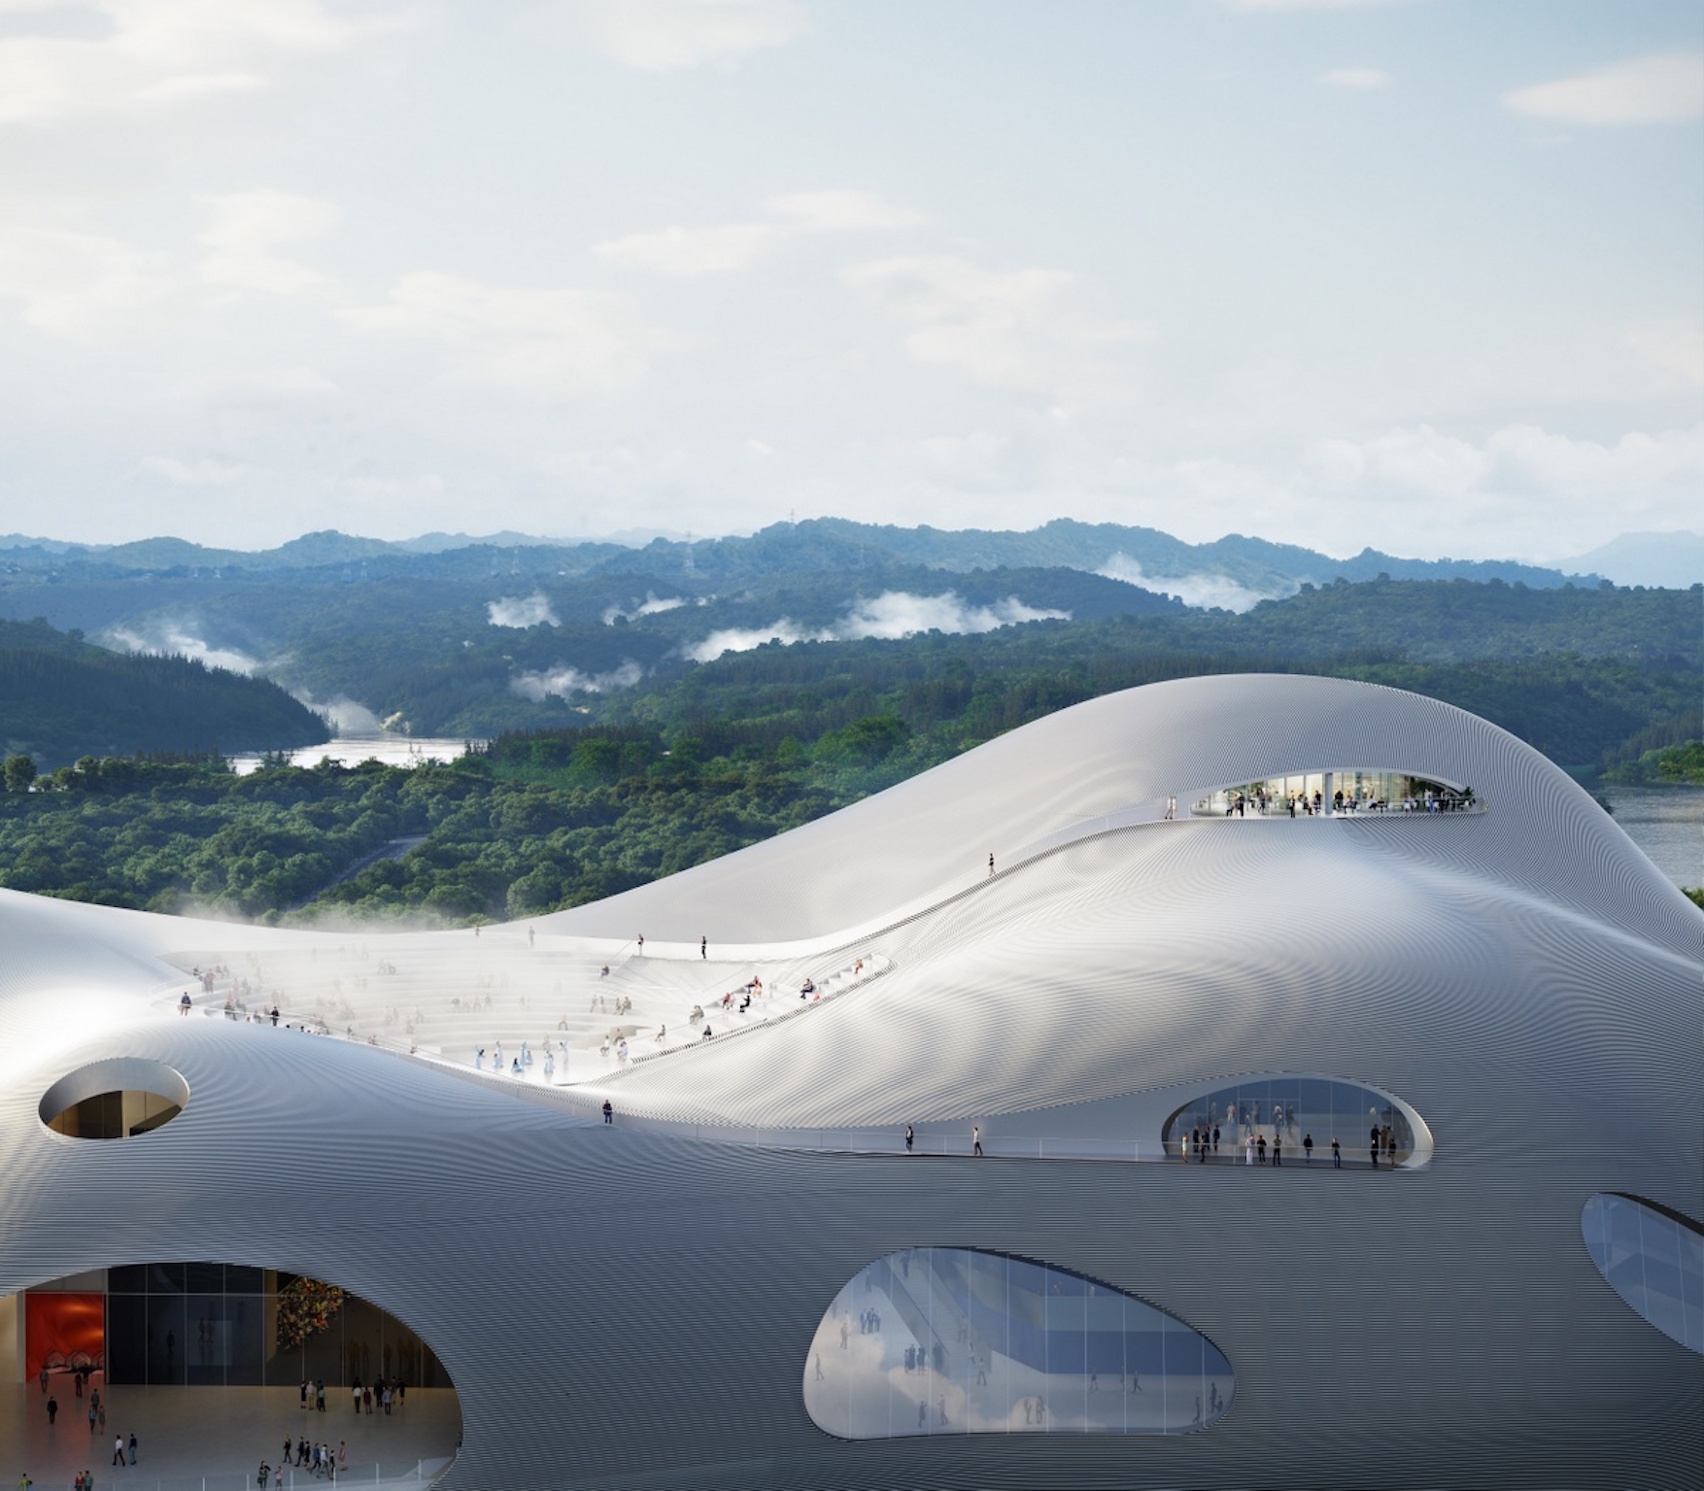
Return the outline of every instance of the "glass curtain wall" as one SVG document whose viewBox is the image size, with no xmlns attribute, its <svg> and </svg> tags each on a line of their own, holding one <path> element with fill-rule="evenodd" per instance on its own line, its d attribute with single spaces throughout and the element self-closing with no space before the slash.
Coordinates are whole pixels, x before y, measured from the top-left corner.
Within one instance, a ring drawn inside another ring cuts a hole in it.
<svg viewBox="0 0 1704 1491">
<path fill-rule="evenodd" d="M 1704 1231 L 1691 1219 L 1625 1195 L 1602 1193 L 1592 1196 L 1583 1208 L 1581 1222 L 1583 1239 L 1594 1264 L 1623 1301 L 1662 1333 L 1695 1353 L 1704 1354 Z"/>
<path fill-rule="evenodd" d="M 1303 1142 L 1310 1134 L 1314 1142 L 1311 1164 L 1332 1164 L 1331 1141 L 1340 1140 L 1343 1164 L 1372 1165 L 1375 1129 L 1379 1165 L 1402 1164 L 1414 1156 L 1414 1130 L 1401 1107 L 1384 1094 L 1355 1083 L 1320 1077 L 1273 1076 L 1250 1079 L 1199 1096 L 1167 1118 L 1161 1134 L 1167 1153 L 1194 1161 L 1246 1163 L 1251 1144 L 1258 1162 L 1263 1140 L 1268 1163 L 1278 1140 L 1285 1164 L 1309 1164 Z M 1220 1130 L 1218 1148 L 1212 1148 L 1213 1128 Z"/>
<path fill-rule="evenodd" d="M 1195 800 L 1191 811 L 1194 816 L 1305 816 L 1329 810 L 1338 813 L 1417 813 L 1462 811 L 1477 807 L 1477 799 L 1468 791 L 1409 774 L 1347 768 L 1321 770 L 1267 778 L 1230 786 Z"/>
<path fill-rule="evenodd" d="M 812 1420 L 829 1434 L 850 1439 L 990 1433 L 1185 1433 L 1205 1427 L 1225 1411 L 1234 1393 L 1233 1372 L 1218 1347 L 1179 1320 L 1134 1297 L 1073 1272 L 992 1252 L 953 1248 L 914 1248 L 886 1256 L 861 1271 L 840 1292 L 818 1327 L 807 1357 L 802 1392 Z"/>
<path fill-rule="evenodd" d="M 412 1330 L 372 1304 L 348 1294 L 325 1318 L 325 1325 L 291 1346 L 279 1343 L 279 1296 L 298 1280 L 296 1275 L 231 1265 L 166 1263 L 109 1268 L 107 1272 L 107 1376 L 114 1384 L 255 1385 L 297 1384 L 307 1378 L 346 1388 L 357 1376 L 366 1384 L 383 1375 L 414 1387 L 445 1387 L 453 1385 L 432 1351 Z"/>
</svg>

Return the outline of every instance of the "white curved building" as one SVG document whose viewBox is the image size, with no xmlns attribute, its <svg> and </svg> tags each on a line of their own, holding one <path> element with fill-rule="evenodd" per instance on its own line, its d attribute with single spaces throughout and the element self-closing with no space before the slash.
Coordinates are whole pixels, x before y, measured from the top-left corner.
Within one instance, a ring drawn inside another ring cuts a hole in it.
<svg viewBox="0 0 1704 1491">
<path fill-rule="evenodd" d="M 612 900 L 478 934 L 297 933 L 178 920 L 0 893 L 0 1297 L 78 1272 L 182 1259 L 306 1275 L 342 1286 L 419 1332 L 460 1392 L 466 1444 L 446 1487 L 1281 1486 L 1454 1485 L 1699 1486 L 1704 1463 L 1703 920 L 1575 783 L 1504 731 L 1436 701 L 1348 681 L 1256 675 L 1176 681 L 1099 699 L 1042 720 L 827 819 Z M 80 1115 L 123 1128 L 114 1143 L 68 1136 Z M 320 1203 L 298 1214 L 278 1199 L 315 1185 Z"/>
</svg>

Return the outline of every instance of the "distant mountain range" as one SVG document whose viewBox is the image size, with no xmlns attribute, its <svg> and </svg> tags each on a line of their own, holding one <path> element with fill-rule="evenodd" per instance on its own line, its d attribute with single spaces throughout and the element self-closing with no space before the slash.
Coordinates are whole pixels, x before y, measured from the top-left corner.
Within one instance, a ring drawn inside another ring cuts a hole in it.
<svg viewBox="0 0 1704 1491">
<path fill-rule="evenodd" d="M 1630 535 L 1557 568 L 1514 561 L 1416 560 L 1369 549 L 1343 560 L 1307 548 L 1239 535 L 1193 545 L 1151 528 L 1057 520 L 1027 532 L 893 527 L 831 518 L 771 526 L 748 536 L 704 539 L 658 536 L 638 547 L 618 539 L 552 540 L 507 531 L 478 537 L 434 533 L 395 543 L 322 530 L 262 551 L 219 550 L 168 536 L 103 547 L 13 534 L 0 537 L 0 570 L 74 572 L 83 577 L 293 571 L 380 564 L 389 573 L 411 561 L 438 560 L 429 572 L 535 574 L 643 571 L 660 579 L 733 582 L 786 570 L 796 573 L 862 570 L 874 565 L 915 566 L 958 573 L 995 568 L 1072 568 L 1175 595 L 1189 604 L 1244 609 L 1260 599 L 1294 594 L 1302 585 L 1377 579 L 1497 579 L 1540 587 L 1594 583 L 1604 577 L 1630 584 L 1633 572 L 1660 567 L 1673 584 L 1689 573 L 1704 577 L 1704 539 L 1696 535 Z"/>
<path fill-rule="evenodd" d="M 1240 535 L 1193 545 L 1153 529 L 1058 520 L 1028 532 L 904 528 L 821 518 L 716 540 L 660 535 L 640 545 L 431 534 L 402 544 L 319 531 L 262 552 L 213 549 L 168 537 L 103 547 L 0 538 L 0 621 L 44 624 L 119 652 L 175 655 L 277 684 L 346 731 L 408 728 L 418 735 L 484 738 L 502 731 L 647 718 L 657 691 L 739 689 L 747 677 L 810 697 L 827 669 L 872 669 L 870 680 L 942 668 L 946 659 L 1034 658 L 1039 676 L 1125 677 L 1136 655 L 1179 669 L 1397 667 L 1462 670 L 1449 695 L 1514 720 L 1509 669 L 1536 658 L 1571 659 L 1566 667 L 1623 669 L 1614 706 L 1587 729 L 1525 726 L 1558 759 L 1584 763 L 1648 726 L 1670 721 L 1696 693 L 1699 600 L 1672 588 L 1619 588 L 1599 573 L 1505 561 L 1411 560 L 1369 549 L 1347 559 Z M 150 729 L 107 733 L 97 689 L 78 729 L 105 750 L 128 738 L 164 749 Z M 1547 673 L 1529 692 L 1571 719 L 1565 683 Z M 226 745 L 233 735 L 185 717 L 190 743 Z M 1633 535 L 1609 560 L 1626 565 L 1654 545 Z M 39 654 L 18 664 L 43 689 L 54 669 Z M 33 741 L 26 708 L 1 739 Z M 1684 534 L 1654 544 L 1684 555 Z"/>
<path fill-rule="evenodd" d="M 1639 585 L 1683 589 L 1704 580 L 1704 535 L 1685 531 L 1626 533 L 1587 553 L 1560 562 L 1563 567 L 1596 570 L 1618 585 Z"/>
</svg>

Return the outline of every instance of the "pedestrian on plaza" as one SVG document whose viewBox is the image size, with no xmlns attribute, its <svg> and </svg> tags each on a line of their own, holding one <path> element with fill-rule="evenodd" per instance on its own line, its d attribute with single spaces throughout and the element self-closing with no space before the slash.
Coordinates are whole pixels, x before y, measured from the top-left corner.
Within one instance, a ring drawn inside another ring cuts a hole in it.
<svg viewBox="0 0 1704 1491">
<path fill-rule="evenodd" d="M 119 1435 L 115 1437 L 113 1458 L 111 1464 L 121 1466 L 125 1464 L 123 1436 Z"/>
<path fill-rule="evenodd" d="M 983 1157 L 983 1150 L 981 1140 L 980 1125 L 973 1125 L 972 1133 L 973 1151 L 974 1157 Z"/>
<path fill-rule="evenodd" d="M 707 960 L 707 936 L 701 936 L 701 960 Z"/>
<path fill-rule="evenodd" d="M 1314 1142 L 1311 1137 L 1311 1131 L 1304 1135 L 1302 1146 L 1304 1150 L 1305 1163 L 1311 1165 L 1311 1157 L 1314 1146 Z"/>
<path fill-rule="evenodd" d="M 904 1137 L 905 1150 L 908 1154 L 913 1152 L 914 1140 L 915 1136 L 913 1126 L 909 1123 L 905 1126 Z"/>
<path fill-rule="evenodd" d="M 602 1111 L 603 1121 L 605 1125 L 613 1125 L 613 1109 L 610 1101 L 607 1098 L 602 1105 Z"/>
<path fill-rule="evenodd" d="M 56 1397 L 50 1394 L 46 1406 L 46 1412 L 50 1427 L 54 1426 L 59 1408 Z"/>
<path fill-rule="evenodd" d="M 133 1432 L 129 1435 L 127 1447 L 130 1465 L 135 1466 L 138 1462 L 138 1436 Z"/>
</svg>

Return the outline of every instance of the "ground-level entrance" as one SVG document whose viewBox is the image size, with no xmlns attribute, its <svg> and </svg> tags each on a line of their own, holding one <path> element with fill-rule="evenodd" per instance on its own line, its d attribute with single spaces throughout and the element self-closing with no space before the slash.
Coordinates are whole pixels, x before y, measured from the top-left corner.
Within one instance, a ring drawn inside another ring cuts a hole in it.
<svg viewBox="0 0 1704 1491">
<path fill-rule="evenodd" d="M 462 1414 L 452 1383 L 430 1347 L 397 1318 L 334 1286 L 285 1272 L 209 1263 L 165 1263 L 119 1267 L 59 1279 L 0 1302 L 0 1484 L 13 1485 L 26 1473 L 40 1490 L 71 1486 L 85 1473 L 97 1487 L 125 1484 L 137 1491 L 249 1491 L 264 1461 L 287 1488 L 314 1481 L 312 1447 L 341 1462 L 339 1483 L 409 1485 L 430 1481 L 448 1465 L 460 1442 Z M 130 1435 L 138 1438 L 136 1466 L 129 1465 Z"/>
</svg>

